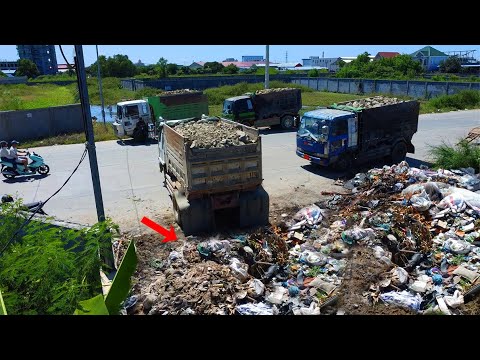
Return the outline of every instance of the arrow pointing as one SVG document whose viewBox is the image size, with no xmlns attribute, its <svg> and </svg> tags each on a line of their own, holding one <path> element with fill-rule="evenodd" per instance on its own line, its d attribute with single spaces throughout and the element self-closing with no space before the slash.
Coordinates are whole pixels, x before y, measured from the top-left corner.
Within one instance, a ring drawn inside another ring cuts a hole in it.
<svg viewBox="0 0 480 360">
<path fill-rule="evenodd" d="M 174 230 L 173 226 L 171 226 L 169 231 L 161 226 L 150 219 L 146 217 L 143 217 L 141 221 L 143 224 L 156 231 L 165 237 L 162 242 L 163 243 L 164 243 L 177 240 L 177 237 Z"/>
</svg>

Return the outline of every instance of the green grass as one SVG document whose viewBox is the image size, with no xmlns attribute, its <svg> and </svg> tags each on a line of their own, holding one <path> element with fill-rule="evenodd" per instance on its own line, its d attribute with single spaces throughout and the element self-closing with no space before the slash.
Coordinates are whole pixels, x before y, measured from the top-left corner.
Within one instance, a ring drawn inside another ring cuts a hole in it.
<svg viewBox="0 0 480 360">
<path fill-rule="evenodd" d="M 434 164 L 434 168 L 455 169 L 471 167 L 474 168 L 476 173 L 480 171 L 480 147 L 462 140 L 456 145 L 451 145 L 444 142 L 440 145 L 436 146 L 431 146 L 429 152 Z"/>
<path fill-rule="evenodd" d="M 25 110 L 55 106 L 59 106 L 74 103 L 74 95 L 68 87 L 50 84 L 31 86 L 24 84 L 18 84 L 16 85 L 0 85 L 0 111 L 13 110 Z"/>
<path fill-rule="evenodd" d="M 464 90 L 452 95 L 443 95 L 429 100 L 424 102 L 423 111 L 426 112 L 440 112 L 457 110 L 472 109 L 480 107 L 480 91 L 472 90 Z"/>
<path fill-rule="evenodd" d="M 47 138 L 28 141 L 22 143 L 22 148 L 33 148 L 45 146 L 59 145 L 72 144 L 84 143 L 86 141 L 84 133 L 74 133 L 72 134 L 65 134 Z M 94 137 L 96 142 L 102 141 L 113 140 L 118 139 L 114 134 L 112 125 L 108 123 L 104 127 L 103 123 L 95 123 L 93 127 L 94 129 Z"/>
</svg>

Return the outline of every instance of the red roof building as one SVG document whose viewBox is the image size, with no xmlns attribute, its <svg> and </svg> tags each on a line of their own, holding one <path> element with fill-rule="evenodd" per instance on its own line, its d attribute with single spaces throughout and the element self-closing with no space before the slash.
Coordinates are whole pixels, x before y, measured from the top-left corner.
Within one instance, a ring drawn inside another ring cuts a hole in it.
<svg viewBox="0 0 480 360">
<path fill-rule="evenodd" d="M 374 60 L 378 60 L 384 58 L 392 58 L 401 54 L 397 52 L 378 52 L 374 59 Z"/>
</svg>

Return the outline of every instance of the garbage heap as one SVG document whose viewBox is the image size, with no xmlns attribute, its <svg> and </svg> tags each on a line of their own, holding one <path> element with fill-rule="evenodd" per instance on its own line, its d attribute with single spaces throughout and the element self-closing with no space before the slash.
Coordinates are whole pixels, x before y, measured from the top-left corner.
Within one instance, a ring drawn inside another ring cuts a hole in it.
<svg viewBox="0 0 480 360">
<path fill-rule="evenodd" d="M 209 238 L 189 238 L 177 247 L 159 267 L 160 275 L 139 299 L 144 301 L 144 312 L 152 314 L 282 314 L 309 315 L 331 313 L 343 314 L 368 313 L 370 309 L 383 307 L 385 313 L 418 313 L 441 312 L 445 314 L 461 314 L 463 304 L 474 297 L 479 290 L 480 266 L 480 181 L 470 169 L 433 171 L 425 168 L 412 168 L 405 162 L 396 165 L 373 169 L 341 184 L 346 189 L 340 194 L 330 194 L 322 201 L 300 210 L 293 217 L 282 213 L 283 221 L 275 226 L 260 229 L 250 234 L 230 234 Z"/>
</svg>

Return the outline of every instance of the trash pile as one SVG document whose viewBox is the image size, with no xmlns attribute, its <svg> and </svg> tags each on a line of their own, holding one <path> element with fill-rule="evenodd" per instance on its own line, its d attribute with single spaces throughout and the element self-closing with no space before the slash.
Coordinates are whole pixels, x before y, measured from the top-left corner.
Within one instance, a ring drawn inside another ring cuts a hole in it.
<svg viewBox="0 0 480 360">
<path fill-rule="evenodd" d="M 383 107 L 381 106 L 396 104 L 404 102 L 403 100 L 395 98 L 390 97 L 378 96 L 373 96 L 375 97 L 366 98 L 348 102 L 346 103 L 342 103 L 342 105 L 350 106 L 352 107 L 369 109 L 367 108 Z"/>
<path fill-rule="evenodd" d="M 330 194 L 323 200 L 302 209 L 291 216 L 284 214 L 279 224 L 259 229 L 249 234 L 231 234 L 208 238 L 190 237 L 169 254 L 168 258 L 156 265 L 159 275 L 140 298 L 145 314 L 243 314 L 266 315 L 286 314 L 301 315 L 371 313 L 395 314 L 399 313 L 426 314 L 431 313 L 462 314 L 462 307 L 480 291 L 480 179 L 469 169 L 435 171 L 425 168 L 410 167 L 405 161 L 395 165 L 372 169 L 341 184 L 346 189 L 340 194 Z"/>
<path fill-rule="evenodd" d="M 238 146 L 257 142 L 257 139 L 252 139 L 249 134 L 245 133 L 240 126 L 238 126 L 213 118 L 215 119 L 205 119 L 193 122 L 194 121 L 182 123 L 175 126 L 175 131 L 182 135 L 191 143 L 189 148 L 221 148 L 233 146 Z"/>
</svg>

